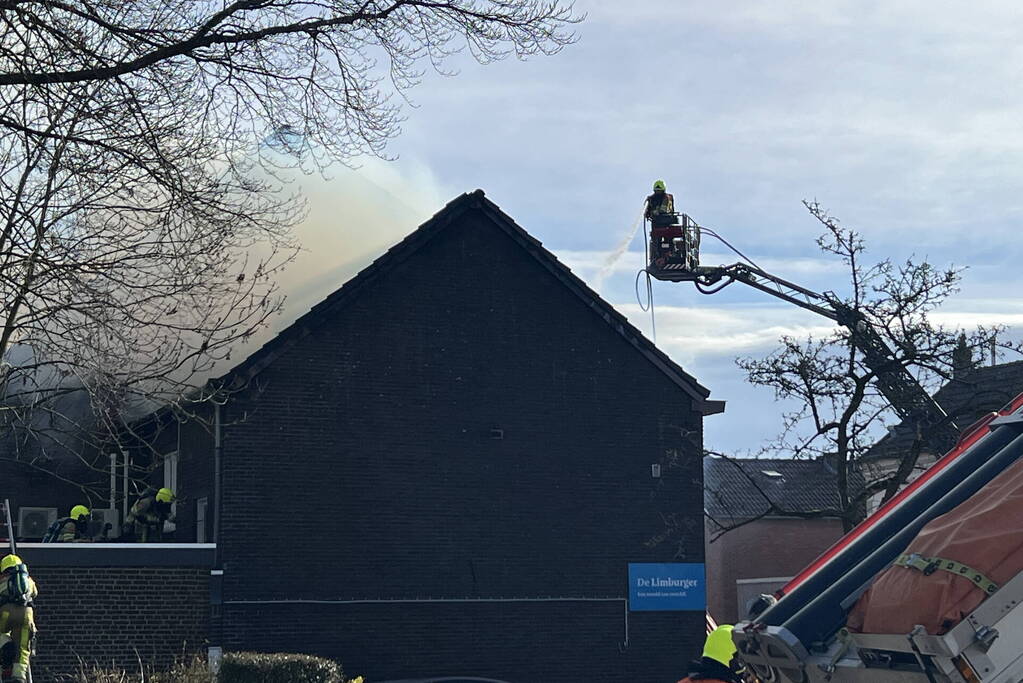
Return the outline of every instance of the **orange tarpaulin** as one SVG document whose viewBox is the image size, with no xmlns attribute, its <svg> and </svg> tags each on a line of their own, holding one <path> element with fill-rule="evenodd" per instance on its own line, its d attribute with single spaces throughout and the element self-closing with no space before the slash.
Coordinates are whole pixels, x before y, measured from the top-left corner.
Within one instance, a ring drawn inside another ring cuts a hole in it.
<svg viewBox="0 0 1023 683">
<path fill-rule="evenodd" d="M 942 558 L 966 565 L 1001 586 L 1023 570 L 1023 459 L 1013 464 L 962 504 L 924 526 L 905 551 L 929 558 Z M 926 576 L 922 571 L 893 565 L 882 572 L 851 610 L 847 626 L 854 631 L 869 633 L 908 633 L 919 623 L 931 634 L 944 634 L 957 624 L 987 597 L 985 592 L 969 579 L 940 569 Z"/>
</svg>

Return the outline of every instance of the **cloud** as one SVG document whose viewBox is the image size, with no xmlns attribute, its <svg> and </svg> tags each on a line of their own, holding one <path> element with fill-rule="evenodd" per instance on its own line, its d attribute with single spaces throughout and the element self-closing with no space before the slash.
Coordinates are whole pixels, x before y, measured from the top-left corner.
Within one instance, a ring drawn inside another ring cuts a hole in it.
<svg viewBox="0 0 1023 683">
<path fill-rule="evenodd" d="M 744 305 L 695 307 L 655 305 L 654 310 L 658 345 L 682 365 L 734 358 L 738 356 L 768 353 L 777 346 L 779 338 L 785 336 L 801 339 L 824 336 L 834 332 L 835 326 L 825 319 L 796 307 L 770 304 L 757 306 Z M 1013 299 L 979 301 L 987 310 L 979 310 L 959 302 L 953 307 L 932 314 L 934 322 L 953 328 L 969 329 L 977 326 L 1009 325 L 1011 334 L 1018 336 L 1023 327 L 1023 307 Z M 650 313 L 635 303 L 619 303 L 614 306 L 647 335 L 651 335 Z"/>
<path fill-rule="evenodd" d="M 1010 332 L 1014 332 L 1018 335 L 1023 326 L 1023 312 L 1018 312 L 1018 305 L 1014 302 L 1001 302 L 1007 309 L 1011 307 L 1014 311 L 986 312 L 975 310 L 957 310 L 953 309 L 937 311 L 931 317 L 933 321 L 946 327 L 957 329 L 962 328 L 967 330 L 980 326 L 989 327 L 999 325 L 1010 326 Z M 956 302 L 957 307 L 960 302 Z"/>
<path fill-rule="evenodd" d="M 595 0 L 576 0 L 589 19 L 578 27 L 581 41 L 553 57 L 478 66 L 465 54 L 449 63 L 460 75 L 447 79 L 429 73 L 411 94 L 417 105 L 389 151 L 424 161 L 421 174 L 405 161 L 360 170 L 373 184 L 344 179 L 322 186 L 324 209 L 303 240 L 318 253 L 286 274 L 292 312 L 307 308 L 460 192 L 479 186 L 522 226 L 649 333 L 649 317 L 634 303 L 633 280 L 644 259 L 639 237 L 619 259 L 609 258 L 628 233 L 654 178 L 665 178 L 678 206 L 734 243 L 767 270 L 814 290 L 840 289 L 846 280 L 841 265 L 820 256 L 814 241 L 820 227 L 799 203 L 815 197 L 846 224 L 864 232 L 872 259 L 926 256 L 933 263 L 970 264 L 960 297 L 953 298 L 935 320 L 951 323 L 1023 322 L 1011 298 L 1016 290 L 1023 208 L 1018 169 L 1023 163 L 1023 91 L 1011 87 L 1023 74 L 1022 17 L 1016 4 L 996 1 L 955 6 L 912 0 L 831 0 L 827 2 L 737 0 L 729 3 L 665 0 L 626 4 Z M 828 322 L 736 285 L 709 299 L 689 287 L 656 283 L 658 342 L 699 377 L 723 382 L 733 403 L 717 424 L 763 420 L 765 400 L 752 401 L 755 390 L 740 383 L 732 356 L 769 350 L 778 334 L 820 331 Z M 765 434 L 725 427 L 718 446 L 754 441 Z M 705 239 L 703 263 L 736 261 L 725 249 Z M 408 196 L 411 210 L 391 211 Z M 350 206 L 332 195 L 351 194 Z"/>
<path fill-rule="evenodd" d="M 1023 160 L 1023 133 L 1017 124 L 1022 97 L 1003 84 L 1019 81 L 1018 8 L 1005 2 L 957 9 L 920 2 L 740 2 L 724 4 L 674 0 L 627 5 L 583 1 L 578 6 L 590 16 L 579 28 L 581 41 L 553 59 L 467 70 L 427 93 L 411 124 L 419 142 L 435 147 L 451 173 L 482 177 L 504 196 L 515 197 L 552 222 L 542 228 L 573 237 L 573 248 L 610 248 L 630 222 L 652 178 L 664 175 L 690 213 L 744 241 L 790 252 L 804 244 L 810 252 L 816 228 L 799 206 L 799 199 L 818 197 L 843 219 L 862 228 L 875 246 L 903 251 L 917 247 L 914 238 L 924 232 L 931 250 L 951 248 L 965 227 L 983 224 L 988 234 L 1006 236 L 1023 211 L 1015 170 Z M 449 115 L 442 122 L 428 116 L 431 105 Z M 456 91 L 467 95 L 454 113 L 450 105 Z M 658 45 L 657 58 L 651 59 L 648 45 Z"/>
<path fill-rule="evenodd" d="M 705 361 L 709 358 L 732 358 L 738 355 L 768 351 L 776 345 L 781 336 L 801 337 L 827 335 L 835 328 L 827 320 L 793 307 L 758 306 L 702 307 L 654 306 L 658 345 L 683 365 L 698 360 Z M 650 313 L 643 311 L 638 304 L 628 303 L 614 305 L 635 325 L 650 334 Z"/>
</svg>

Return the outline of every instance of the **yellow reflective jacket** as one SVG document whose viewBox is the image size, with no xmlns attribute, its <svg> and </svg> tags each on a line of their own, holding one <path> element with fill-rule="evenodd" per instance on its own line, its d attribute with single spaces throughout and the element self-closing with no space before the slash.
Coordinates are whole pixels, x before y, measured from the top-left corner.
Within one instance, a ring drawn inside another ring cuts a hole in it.
<svg viewBox="0 0 1023 683">
<path fill-rule="evenodd" d="M 647 197 L 646 204 L 645 217 L 650 219 L 653 215 L 666 214 L 672 214 L 675 212 L 674 207 L 673 195 L 666 193 L 654 193 Z"/>
</svg>

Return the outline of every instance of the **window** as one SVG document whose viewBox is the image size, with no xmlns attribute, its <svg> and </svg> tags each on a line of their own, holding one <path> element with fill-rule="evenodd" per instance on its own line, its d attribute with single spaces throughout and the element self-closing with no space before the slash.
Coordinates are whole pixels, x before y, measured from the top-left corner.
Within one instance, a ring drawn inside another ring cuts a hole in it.
<svg viewBox="0 0 1023 683">
<path fill-rule="evenodd" d="M 164 481 L 163 486 L 177 493 L 178 467 L 179 457 L 177 451 L 164 456 Z"/>
<path fill-rule="evenodd" d="M 163 486 L 178 494 L 178 472 L 179 456 L 177 452 L 173 452 L 164 456 L 163 471 L 164 469 L 164 481 Z M 166 521 L 164 525 L 164 533 L 170 533 L 176 530 L 176 525 L 170 521 Z M 177 510 L 177 501 L 172 504 L 172 518 L 176 518 Z"/>
<path fill-rule="evenodd" d="M 207 528 L 206 524 L 208 503 L 208 497 L 204 497 L 196 499 L 196 533 L 195 537 L 197 543 L 207 543 Z"/>
</svg>

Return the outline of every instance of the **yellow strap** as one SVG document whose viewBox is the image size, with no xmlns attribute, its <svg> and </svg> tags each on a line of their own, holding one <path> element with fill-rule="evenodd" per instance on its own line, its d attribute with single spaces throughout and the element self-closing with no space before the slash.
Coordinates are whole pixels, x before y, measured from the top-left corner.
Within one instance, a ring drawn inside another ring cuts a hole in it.
<svg viewBox="0 0 1023 683">
<path fill-rule="evenodd" d="M 903 567 L 920 571 L 926 575 L 931 575 L 934 571 L 941 570 L 966 579 L 989 595 L 998 590 L 999 586 L 988 578 L 982 573 L 960 562 L 939 557 L 925 557 L 917 553 L 901 554 L 894 564 Z"/>
</svg>

